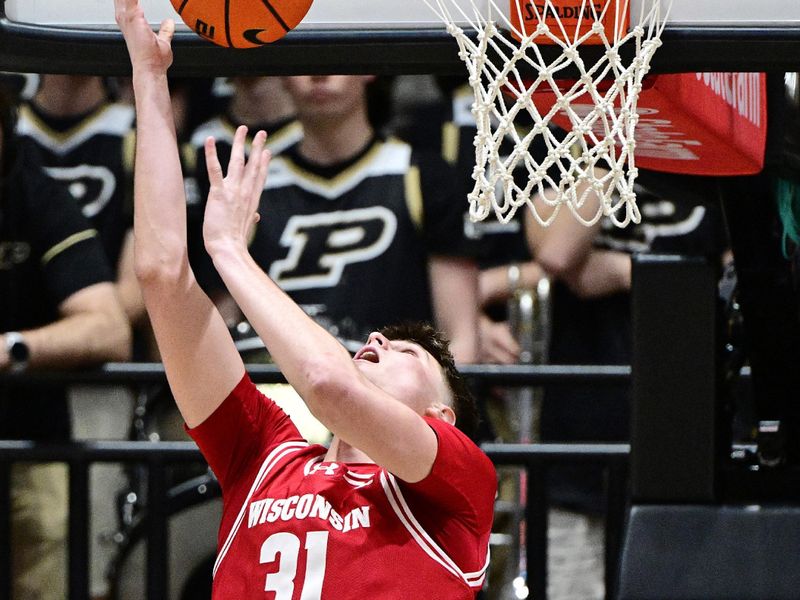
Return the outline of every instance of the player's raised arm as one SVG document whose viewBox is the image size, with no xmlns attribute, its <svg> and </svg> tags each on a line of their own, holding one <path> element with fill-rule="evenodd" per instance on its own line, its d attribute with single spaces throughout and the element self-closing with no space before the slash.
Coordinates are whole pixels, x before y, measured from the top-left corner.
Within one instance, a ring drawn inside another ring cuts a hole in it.
<svg viewBox="0 0 800 600">
<path fill-rule="evenodd" d="M 406 481 L 419 481 L 429 473 L 437 454 L 437 437 L 421 416 L 429 407 L 440 408 L 446 419 L 453 411 L 437 405 L 445 394 L 441 371 L 434 359 L 419 349 L 399 342 L 393 345 L 391 357 L 398 360 L 397 373 L 389 373 L 390 358 L 384 364 L 388 384 L 406 382 L 420 393 L 413 393 L 420 406 L 412 408 L 395 394 L 386 391 L 388 387 L 376 385 L 339 342 L 307 316 L 255 263 L 247 249 L 248 232 L 259 217 L 256 213 L 268 166 L 269 152 L 264 149 L 265 135 L 261 132 L 255 136 L 248 163 L 243 159 L 246 128 L 240 127 L 236 134 L 227 175 L 223 177 L 212 138 L 205 143 L 211 189 L 204 219 L 204 239 L 207 250 L 226 285 L 287 379 L 307 404 L 314 415 L 345 443 Z M 377 366 L 378 357 L 388 356 L 390 342 L 375 333 L 370 339 L 371 350 L 363 353 L 364 367 Z"/>
<path fill-rule="evenodd" d="M 190 427 L 199 424 L 216 409 L 244 374 L 244 366 L 222 319 L 197 284 L 188 263 L 186 232 L 186 205 L 174 121 L 167 80 L 167 71 L 172 61 L 171 41 L 175 24 L 170 20 L 164 21 L 157 35 L 150 27 L 137 0 L 115 0 L 116 20 L 124 36 L 130 57 L 137 118 L 136 157 L 134 179 L 134 237 L 135 268 L 173 394 L 184 418 Z"/>
</svg>

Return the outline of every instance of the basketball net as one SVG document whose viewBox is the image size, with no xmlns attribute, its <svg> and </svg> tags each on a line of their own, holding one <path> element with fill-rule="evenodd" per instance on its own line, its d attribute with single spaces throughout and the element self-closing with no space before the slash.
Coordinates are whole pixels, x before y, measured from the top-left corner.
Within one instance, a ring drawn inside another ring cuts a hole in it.
<svg viewBox="0 0 800 600">
<path fill-rule="evenodd" d="M 540 224 L 547 227 L 565 204 L 584 225 L 592 225 L 606 215 L 619 227 L 641 220 L 633 187 L 637 174 L 634 157 L 638 98 L 654 52 L 660 45 L 666 14 L 661 8 L 661 0 L 645 0 L 638 22 L 629 28 L 629 0 L 512 0 L 507 14 L 492 0 L 469 0 L 473 13 L 467 12 L 465 0 L 424 0 L 446 25 L 449 33 L 457 40 L 460 58 L 466 63 L 475 100 L 471 111 L 476 119 L 474 189 L 468 196 L 471 221 L 483 221 L 493 210 L 500 222 L 508 222 L 520 206 L 527 204 Z M 602 56 L 593 64 L 586 63 L 578 50 L 588 45 L 600 47 Z M 572 129 L 563 134 L 550 126 L 557 113 L 567 117 Z M 560 46 L 559 56 L 547 62 L 540 46 Z M 530 151 L 535 140 L 547 148 L 546 156 L 536 157 Z M 626 65 L 619 51 L 623 45 L 632 50 L 634 57 Z M 509 140 L 513 148 L 508 156 L 500 156 L 504 140 Z M 533 200 L 537 195 L 541 203 L 538 210 Z M 564 79 L 566 71 L 572 79 Z"/>
</svg>

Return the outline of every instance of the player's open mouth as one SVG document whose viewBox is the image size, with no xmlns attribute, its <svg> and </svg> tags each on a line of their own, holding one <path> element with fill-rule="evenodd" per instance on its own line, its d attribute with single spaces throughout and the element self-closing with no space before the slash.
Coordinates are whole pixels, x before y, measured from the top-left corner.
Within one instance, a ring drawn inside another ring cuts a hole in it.
<svg viewBox="0 0 800 600">
<path fill-rule="evenodd" d="M 354 360 L 364 360 L 375 363 L 379 363 L 380 359 L 377 352 L 371 347 L 367 346 L 362 348 L 358 351 L 354 357 Z"/>
</svg>

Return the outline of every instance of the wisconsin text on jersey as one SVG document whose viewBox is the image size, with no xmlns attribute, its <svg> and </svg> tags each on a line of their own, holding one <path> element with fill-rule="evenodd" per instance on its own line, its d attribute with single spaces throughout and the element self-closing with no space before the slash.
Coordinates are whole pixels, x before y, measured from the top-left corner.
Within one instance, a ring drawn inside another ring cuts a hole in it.
<svg viewBox="0 0 800 600">
<path fill-rule="evenodd" d="M 284 521 L 310 519 L 318 519 L 329 522 L 333 528 L 344 533 L 363 527 L 370 527 L 369 506 L 361 506 L 354 509 L 344 516 L 340 515 L 323 496 L 316 494 L 304 494 L 300 496 L 295 495 L 282 499 L 268 498 L 251 502 L 249 509 L 248 528 L 267 523 L 273 523 L 279 520 Z"/>
</svg>

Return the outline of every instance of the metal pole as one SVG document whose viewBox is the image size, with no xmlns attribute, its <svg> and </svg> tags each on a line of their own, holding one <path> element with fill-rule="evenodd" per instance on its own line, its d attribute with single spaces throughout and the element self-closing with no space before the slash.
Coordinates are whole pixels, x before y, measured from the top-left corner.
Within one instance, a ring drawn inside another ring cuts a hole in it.
<svg viewBox="0 0 800 600">
<path fill-rule="evenodd" d="M 148 464 L 148 513 L 147 542 L 147 600 L 166 600 L 168 587 L 169 575 L 168 559 L 169 555 L 168 541 L 167 502 L 166 496 L 167 492 L 165 466 L 162 460 L 154 460 Z"/>
<path fill-rule="evenodd" d="M 0 600 L 10 600 L 11 596 L 11 559 L 12 561 L 10 538 L 11 508 L 10 498 L 11 492 L 10 488 L 11 480 L 10 474 L 12 462 L 0 462 Z"/>
<path fill-rule="evenodd" d="M 89 596 L 89 553 L 88 549 L 89 543 L 88 529 L 89 525 L 88 458 L 74 457 L 69 463 L 69 489 L 68 546 L 68 587 L 70 600 L 87 600 Z"/>
</svg>

